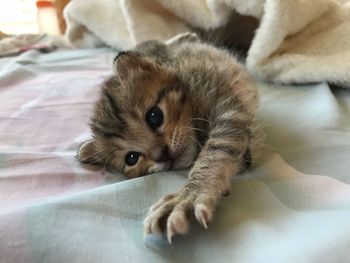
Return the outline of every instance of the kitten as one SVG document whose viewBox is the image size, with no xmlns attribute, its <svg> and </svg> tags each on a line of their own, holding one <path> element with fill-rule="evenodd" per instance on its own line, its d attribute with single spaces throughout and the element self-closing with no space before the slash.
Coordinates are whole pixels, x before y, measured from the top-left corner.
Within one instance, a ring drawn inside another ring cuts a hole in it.
<svg viewBox="0 0 350 263">
<path fill-rule="evenodd" d="M 161 234 L 166 231 L 169 243 L 175 234 L 187 234 L 191 213 L 205 229 L 213 215 L 214 208 L 221 195 L 229 195 L 231 176 L 238 174 L 251 161 L 250 148 L 252 137 L 252 125 L 257 105 L 257 93 L 253 82 L 247 73 L 228 52 L 201 42 L 195 34 L 181 34 L 165 43 L 158 41 L 149 41 L 139 44 L 134 50 L 119 53 L 114 62 L 115 73 L 103 84 L 100 97 L 96 104 L 91 123 L 91 127 L 94 138 L 84 143 L 79 150 L 78 157 L 82 163 L 100 163 L 117 169 L 130 178 L 165 170 L 191 168 L 187 183 L 177 192 L 167 195 L 152 206 L 144 222 L 145 233 Z"/>
</svg>

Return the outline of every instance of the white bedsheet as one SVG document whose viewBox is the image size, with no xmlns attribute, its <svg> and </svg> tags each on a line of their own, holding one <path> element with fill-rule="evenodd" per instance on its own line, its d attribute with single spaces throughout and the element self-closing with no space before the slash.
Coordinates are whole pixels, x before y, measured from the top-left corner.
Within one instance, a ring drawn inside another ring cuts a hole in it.
<svg viewBox="0 0 350 263">
<path fill-rule="evenodd" d="M 51 142 L 60 141 L 59 147 L 38 147 L 34 150 L 12 143 L 9 126 L 1 127 L 0 196 L 0 262 L 217 262 L 292 262 L 350 262 L 350 91 L 330 87 L 325 83 L 306 86 L 273 86 L 265 84 L 258 85 L 261 96 L 261 113 L 267 137 L 265 147 L 259 161 L 243 176 L 233 178 L 231 195 L 221 201 L 213 221 L 207 230 L 193 223 L 189 236 L 175 238 L 172 246 L 165 240 L 150 236 L 143 241 L 143 219 L 150 205 L 164 194 L 177 190 L 186 181 L 186 171 L 162 173 L 125 181 L 122 176 L 80 166 L 75 159 L 76 146 L 90 136 L 87 125 L 89 113 L 76 114 L 91 107 L 98 90 L 98 84 L 109 72 L 114 52 L 107 49 L 60 51 L 45 55 L 32 50 L 17 58 L 0 60 L 0 99 L 2 104 L 18 102 L 16 91 L 27 92 L 35 98 L 44 119 L 58 121 L 69 115 L 65 122 L 73 122 L 59 131 L 52 130 Z M 55 182 L 54 187 L 47 178 L 42 184 L 29 184 L 36 175 L 31 163 L 43 168 L 37 172 Z M 6 118 L 2 112 L 2 119 L 22 125 L 23 113 Z M 61 179 L 67 166 L 72 174 L 69 183 Z M 37 133 L 30 133 L 23 128 L 16 136 L 36 137 Z M 58 155 L 65 162 L 57 164 L 50 163 L 47 159 L 54 160 Z M 21 184 L 27 184 L 24 201 L 21 197 Z M 26 163 L 7 160 L 21 160 L 23 153 L 26 157 Z M 49 155 L 38 163 L 36 156 Z M 51 104 L 53 95 L 58 104 Z M 34 106 L 28 103 L 20 108 Z M 75 134 L 66 138 L 64 133 Z M 32 168 L 27 174 L 24 168 Z M 52 108 L 57 114 L 52 116 Z"/>
</svg>

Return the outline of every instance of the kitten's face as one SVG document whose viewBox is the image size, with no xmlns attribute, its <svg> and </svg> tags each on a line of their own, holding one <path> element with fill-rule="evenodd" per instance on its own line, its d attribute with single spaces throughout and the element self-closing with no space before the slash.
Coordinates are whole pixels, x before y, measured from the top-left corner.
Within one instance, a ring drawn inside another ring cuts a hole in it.
<svg viewBox="0 0 350 263">
<path fill-rule="evenodd" d="M 109 166 L 122 172 L 129 177 L 135 177 L 154 172 L 165 170 L 186 168 L 192 164 L 197 152 L 192 120 L 191 99 L 187 90 L 176 74 L 146 58 L 132 52 L 128 52 L 116 58 L 115 63 L 116 73 L 105 84 L 102 89 L 101 96 L 95 107 L 95 111 L 92 120 L 91 127 L 95 138 L 83 144 L 78 153 L 79 160 L 86 163 L 97 163 Z"/>
</svg>

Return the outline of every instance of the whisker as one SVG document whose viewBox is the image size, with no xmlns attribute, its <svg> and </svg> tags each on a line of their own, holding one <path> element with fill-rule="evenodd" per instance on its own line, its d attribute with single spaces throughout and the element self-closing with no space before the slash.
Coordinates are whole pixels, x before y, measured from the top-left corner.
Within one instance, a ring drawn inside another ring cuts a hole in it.
<svg viewBox="0 0 350 263">
<path fill-rule="evenodd" d="M 193 127 L 186 126 L 182 126 L 191 130 L 195 130 L 200 132 L 208 136 L 209 136 L 209 133 L 206 131 L 202 129 Z"/>
<path fill-rule="evenodd" d="M 208 123 L 210 126 L 210 124 L 209 120 L 208 120 L 204 118 L 189 118 L 185 120 L 184 123 L 185 124 L 190 121 L 204 121 Z"/>
<path fill-rule="evenodd" d="M 189 136 L 200 148 L 202 151 L 203 146 L 192 136 Z"/>
<path fill-rule="evenodd" d="M 113 153 L 116 151 L 114 150 L 108 154 L 110 156 L 108 157 L 107 157 L 104 163 L 104 170 L 106 170 L 106 166 L 108 161 L 112 156 L 113 158 Z M 115 160 L 113 159 L 117 157 L 115 157 L 111 160 Z"/>
<path fill-rule="evenodd" d="M 102 160 L 107 156 L 116 150 L 113 150 L 109 152 L 103 156 L 89 163 L 86 163 L 90 165 L 93 164 L 97 163 Z"/>
<path fill-rule="evenodd" d="M 111 159 L 110 163 L 114 163 L 112 162 L 119 156 L 115 156 Z M 106 168 L 104 169 L 108 171 L 110 171 L 106 169 Z M 113 168 L 113 167 L 112 166 L 112 168 Z"/>
<path fill-rule="evenodd" d="M 87 157 L 84 158 L 87 159 L 88 159 L 95 156 L 100 154 L 106 151 L 106 150 L 103 149 L 103 150 L 96 152 Z"/>
</svg>

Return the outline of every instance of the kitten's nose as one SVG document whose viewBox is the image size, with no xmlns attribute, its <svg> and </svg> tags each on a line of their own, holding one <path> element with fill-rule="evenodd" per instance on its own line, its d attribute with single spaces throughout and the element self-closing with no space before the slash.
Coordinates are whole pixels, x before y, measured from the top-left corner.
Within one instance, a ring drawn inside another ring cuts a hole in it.
<svg viewBox="0 0 350 263">
<path fill-rule="evenodd" d="M 166 145 L 162 147 L 160 155 L 156 161 L 159 162 L 165 162 L 172 161 L 173 159 L 169 151 L 169 149 L 167 145 Z"/>
</svg>

